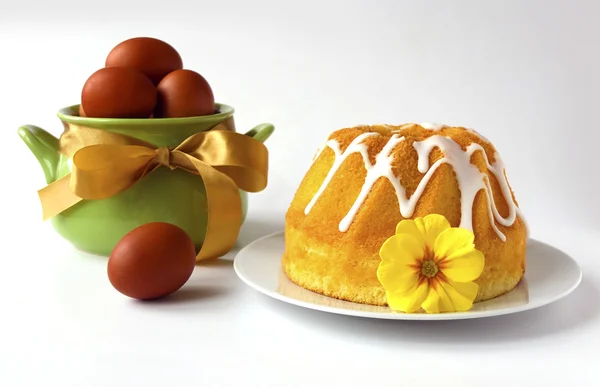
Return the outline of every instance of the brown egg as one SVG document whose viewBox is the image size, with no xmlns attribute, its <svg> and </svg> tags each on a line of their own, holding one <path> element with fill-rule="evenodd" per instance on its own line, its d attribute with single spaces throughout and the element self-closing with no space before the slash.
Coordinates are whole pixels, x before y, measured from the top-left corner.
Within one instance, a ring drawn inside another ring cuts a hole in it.
<svg viewBox="0 0 600 387">
<path fill-rule="evenodd" d="M 165 42 L 158 39 L 147 37 L 138 37 L 126 40 L 120 43 L 111 50 L 106 59 L 106 66 L 117 66 L 130 67 L 142 72 L 150 78 L 155 85 L 159 84 L 163 77 L 175 70 L 182 69 L 183 65 L 182 60 L 179 54 L 172 46 Z"/>
<path fill-rule="evenodd" d="M 185 69 L 174 71 L 165 76 L 161 82 L 157 85 L 157 102 L 153 117 L 160 118 L 190 117 L 215 114 L 215 105 L 214 96 L 211 88 L 206 79 L 196 72 Z"/>
<path fill-rule="evenodd" d="M 80 103 L 79 108 L 79 116 L 82 117 L 87 117 L 87 116 L 84 110 L 82 105 Z"/>
<path fill-rule="evenodd" d="M 196 261 L 195 247 L 193 242 L 186 232 L 173 224 L 159 222 L 145 224 L 129 232 L 116 245 L 109 257 L 107 271 L 109 280 L 115 289 L 129 297 L 143 300 L 154 299 L 168 295 L 180 289 L 190 277 L 194 269 Z"/>
<path fill-rule="evenodd" d="M 142 73 L 133 69 L 124 67 L 106 67 L 95 72 L 89 77 L 83 87 L 81 97 L 82 107 L 88 117 L 117 118 L 147 118 L 152 114 L 156 101 L 156 89 L 152 82 Z"/>
</svg>

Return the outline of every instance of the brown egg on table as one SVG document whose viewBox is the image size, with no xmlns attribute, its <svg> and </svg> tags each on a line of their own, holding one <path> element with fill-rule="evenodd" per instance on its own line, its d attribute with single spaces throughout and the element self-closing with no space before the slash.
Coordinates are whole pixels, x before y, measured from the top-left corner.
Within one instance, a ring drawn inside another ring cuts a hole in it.
<svg viewBox="0 0 600 387">
<path fill-rule="evenodd" d="M 108 261 L 107 272 L 109 280 L 114 288 L 128 297 L 144 300 L 154 299 L 166 296 L 173 293 L 182 287 L 189 279 L 194 269 L 196 261 L 196 256 L 194 243 L 185 231 L 172 224 L 160 222 L 155 222 L 142 225 L 126 234 L 117 244 L 111 253 Z"/>
<path fill-rule="evenodd" d="M 157 100 L 156 107 L 154 111 L 154 117 L 159 118 L 167 118 L 188 117 L 208 115 L 215 113 L 215 102 L 212 88 L 203 76 L 192 70 L 183 69 L 174 71 L 164 77 L 157 87 Z"/>
<path fill-rule="evenodd" d="M 81 105 L 88 117 L 117 118 L 148 118 L 154 110 L 157 95 L 156 88 L 149 78 L 137 70 L 125 67 L 106 67 L 95 72 L 88 78 L 83 87 L 81 97 Z"/>
<path fill-rule="evenodd" d="M 139 37 L 126 40 L 120 43 L 111 50 L 106 59 L 105 66 L 113 66 L 130 67 L 140 71 L 150 78 L 155 85 L 159 84 L 163 77 L 175 70 L 182 69 L 183 65 L 182 60 L 178 52 L 169 44 L 161 40 L 149 37 Z"/>
</svg>

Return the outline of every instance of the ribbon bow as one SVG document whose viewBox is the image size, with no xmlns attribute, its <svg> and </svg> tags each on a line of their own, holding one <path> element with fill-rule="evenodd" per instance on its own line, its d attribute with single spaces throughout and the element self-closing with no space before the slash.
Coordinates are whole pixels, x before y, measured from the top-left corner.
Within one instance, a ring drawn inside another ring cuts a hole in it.
<svg viewBox="0 0 600 387">
<path fill-rule="evenodd" d="M 248 136 L 231 131 L 219 130 L 195 133 L 173 149 L 165 147 L 155 147 L 151 144 L 137 145 L 118 143 L 101 143 L 84 146 L 74 152 L 73 159 L 72 173 L 39 191 L 45 220 L 63 211 L 83 199 L 94 200 L 104 199 L 115 195 L 135 185 L 138 181 L 158 168 L 180 169 L 198 175 L 203 181 L 206 190 L 207 206 L 207 231 L 202 247 L 197 257 L 198 260 L 220 256 L 228 252 L 235 245 L 242 222 L 242 206 L 238 188 L 250 192 L 259 192 L 267 186 L 268 154 L 267 148 L 260 142 Z"/>
</svg>

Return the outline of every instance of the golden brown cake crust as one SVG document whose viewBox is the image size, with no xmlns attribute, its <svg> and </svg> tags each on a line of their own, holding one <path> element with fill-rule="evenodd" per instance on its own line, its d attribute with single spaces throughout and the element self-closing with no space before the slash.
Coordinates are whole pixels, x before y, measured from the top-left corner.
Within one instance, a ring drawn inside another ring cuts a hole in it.
<svg viewBox="0 0 600 387">
<path fill-rule="evenodd" d="M 335 152 L 326 146 L 317 157 L 299 186 L 286 214 L 285 235 L 285 250 L 282 261 L 284 271 L 290 280 L 301 286 L 321 294 L 349 301 L 375 305 L 386 305 L 385 292 L 375 275 L 380 261 L 379 248 L 386 239 L 394 234 L 397 223 L 404 219 L 400 213 L 398 199 L 392 183 L 384 176 L 376 181 L 347 231 L 341 233 L 339 226 L 360 193 L 367 173 L 362 156 L 358 153 L 351 154 L 343 163 L 309 212 L 305 215 L 305 209 L 321 186 L 335 160 Z M 527 231 L 524 222 L 519 216 L 509 228 L 495 222 L 496 226 L 507 237 L 504 243 L 491 226 L 486 193 L 481 189 L 474 199 L 472 222 L 476 248 L 484 253 L 486 261 L 483 273 L 477 281 L 479 290 L 476 301 L 491 299 L 512 290 L 524 275 Z M 368 126 L 342 129 L 332 133 L 329 138 L 338 141 L 341 151 L 345 150 L 354 139 L 365 132 L 379 132 L 381 136 L 368 137 L 364 142 L 368 147 L 371 163 L 375 163 L 375 155 L 382 150 L 394 132 L 406 138 L 393 149 L 392 171 L 406 191 L 408 197 L 412 195 L 424 175 L 417 169 L 418 155 L 412 144 L 434 135 L 450 137 L 465 150 L 472 142 L 482 146 L 490 163 L 495 161 L 495 148 L 476 133 L 460 127 L 449 127 L 434 131 L 413 124 L 401 126 Z M 461 220 L 461 194 L 454 170 L 449 164 L 442 164 L 433 175 L 416 205 L 412 218 L 425 216 L 432 213 L 444 215 L 453 227 L 458 227 Z M 509 206 L 500 190 L 500 185 L 494 175 L 487 170 L 487 165 L 481 151 L 475 151 L 470 161 L 488 175 L 498 213 L 505 218 L 509 212 Z M 444 156 L 438 148 L 430 153 L 430 165 Z"/>
</svg>

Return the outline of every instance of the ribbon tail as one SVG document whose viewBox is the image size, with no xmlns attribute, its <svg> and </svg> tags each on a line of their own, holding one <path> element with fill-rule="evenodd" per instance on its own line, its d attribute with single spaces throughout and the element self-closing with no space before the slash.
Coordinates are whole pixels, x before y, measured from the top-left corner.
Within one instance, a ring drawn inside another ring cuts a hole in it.
<svg viewBox="0 0 600 387">
<path fill-rule="evenodd" d="M 238 188 L 234 182 L 230 177 L 208 165 L 191 156 L 180 153 L 178 154 L 183 155 L 194 165 L 202 178 L 205 186 L 207 201 L 207 225 L 205 238 L 201 248 L 197 256 L 197 261 L 219 257 L 229 252 L 234 246 L 237 240 L 242 223 L 242 204 Z"/>
<path fill-rule="evenodd" d="M 70 187 L 71 174 L 70 174 L 62 178 L 39 190 L 38 195 L 41 202 L 42 210 L 42 217 L 44 221 L 55 216 L 76 204 L 83 199 L 74 194 Z"/>
</svg>

